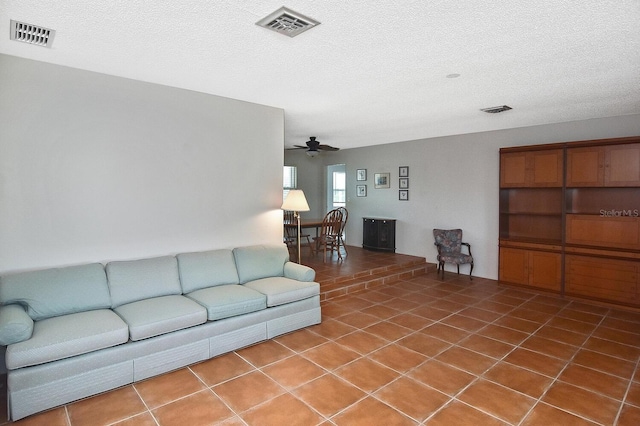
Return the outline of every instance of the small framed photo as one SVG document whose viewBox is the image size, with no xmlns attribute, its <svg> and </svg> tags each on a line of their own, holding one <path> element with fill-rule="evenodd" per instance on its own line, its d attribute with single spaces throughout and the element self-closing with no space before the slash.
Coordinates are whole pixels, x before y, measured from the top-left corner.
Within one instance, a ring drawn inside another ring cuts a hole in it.
<svg viewBox="0 0 640 426">
<path fill-rule="evenodd" d="M 399 178 L 399 188 L 402 189 L 408 189 L 409 187 L 409 178 Z"/>
<path fill-rule="evenodd" d="M 406 201 L 410 200 L 409 199 L 409 191 L 407 190 L 399 190 L 399 200 Z"/>
<path fill-rule="evenodd" d="M 409 175 L 409 166 L 400 166 L 399 169 L 399 177 L 408 177 Z"/>
<path fill-rule="evenodd" d="M 374 188 L 378 189 L 389 188 L 390 188 L 390 173 L 376 173 L 374 176 Z"/>
<path fill-rule="evenodd" d="M 365 169 L 357 169 L 356 174 L 356 180 L 359 181 L 366 181 L 367 179 L 367 170 Z"/>
<path fill-rule="evenodd" d="M 357 197 L 366 197 L 367 195 L 367 186 L 365 185 L 356 185 L 356 193 Z"/>
</svg>

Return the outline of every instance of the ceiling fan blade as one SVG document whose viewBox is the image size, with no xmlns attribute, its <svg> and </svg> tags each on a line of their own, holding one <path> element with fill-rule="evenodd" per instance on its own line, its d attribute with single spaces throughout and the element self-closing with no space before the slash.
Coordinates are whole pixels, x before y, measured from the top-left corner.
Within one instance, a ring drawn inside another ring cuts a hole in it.
<svg viewBox="0 0 640 426">
<path fill-rule="evenodd" d="M 291 150 L 304 149 L 309 149 L 306 146 L 294 145 L 294 148 L 287 148 L 287 150 Z"/>
<path fill-rule="evenodd" d="M 337 151 L 340 149 L 327 145 L 320 145 L 319 144 L 318 149 L 322 150 L 331 151 Z"/>
</svg>

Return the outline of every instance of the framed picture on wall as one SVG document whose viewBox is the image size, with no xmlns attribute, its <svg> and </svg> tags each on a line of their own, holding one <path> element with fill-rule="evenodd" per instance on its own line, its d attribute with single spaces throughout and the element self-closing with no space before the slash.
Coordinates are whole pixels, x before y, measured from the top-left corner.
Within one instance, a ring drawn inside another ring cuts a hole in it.
<svg viewBox="0 0 640 426">
<path fill-rule="evenodd" d="M 374 188 L 379 189 L 390 188 L 390 173 L 376 173 L 374 176 Z"/>
<path fill-rule="evenodd" d="M 406 201 L 410 200 L 409 199 L 409 191 L 407 190 L 399 190 L 399 200 Z"/>
<path fill-rule="evenodd" d="M 409 175 L 409 166 L 400 166 L 399 169 L 399 177 L 408 177 Z"/>
<path fill-rule="evenodd" d="M 367 170 L 365 169 L 357 169 L 356 174 L 356 180 L 359 181 L 366 181 L 367 179 Z"/>
<path fill-rule="evenodd" d="M 402 189 L 408 189 L 409 187 L 409 178 L 399 178 L 399 188 Z"/>
<path fill-rule="evenodd" d="M 366 185 L 356 185 L 356 193 L 357 197 L 366 197 L 367 195 L 367 190 Z"/>
</svg>

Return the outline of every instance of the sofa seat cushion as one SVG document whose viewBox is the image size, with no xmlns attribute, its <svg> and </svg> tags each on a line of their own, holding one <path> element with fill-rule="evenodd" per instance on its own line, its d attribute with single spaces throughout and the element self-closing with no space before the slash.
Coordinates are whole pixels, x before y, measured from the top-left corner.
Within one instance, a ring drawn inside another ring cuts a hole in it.
<svg viewBox="0 0 640 426">
<path fill-rule="evenodd" d="M 113 310 L 127 323 L 131 340 L 136 341 L 205 323 L 207 319 L 207 313 L 205 308 L 192 300 L 181 295 L 169 295 L 142 300 L 119 306 Z"/>
<path fill-rule="evenodd" d="M 234 285 L 221 285 L 195 291 L 186 296 L 194 300 L 206 308 L 208 320 L 216 320 L 266 309 L 267 305 L 267 297 L 263 294 L 250 288 L 238 284 Z"/>
<path fill-rule="evenodd" d="M 303 282 L 283 277 L 270 277 L 252 281 L 245 284 L 244 285 L 267 296 L 267 307 L 276 306 L 308 298 L 319 295 L 319 284 L 315 282 Z"/>
<path fill-rule="evenodd" d="M 54 317 L 35 322 L 32 335 L 30 339 L 8 346 L 6 354 L 7 369 L 13 369 L 50 362 L 118 345 L 127 342 L 129 338 L 128 327 L 120 317 L 110 310 L 106 309 L 100 309 Z"/>
</svg>

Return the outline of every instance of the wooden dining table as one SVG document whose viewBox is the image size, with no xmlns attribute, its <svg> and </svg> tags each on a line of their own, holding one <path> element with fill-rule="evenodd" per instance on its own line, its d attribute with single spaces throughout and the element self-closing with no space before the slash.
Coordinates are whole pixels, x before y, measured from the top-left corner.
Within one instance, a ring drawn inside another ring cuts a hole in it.
<svg viewBox="0 0 640 426">
<path fill-rule="evenodd" d="M 317 238 L 319 234 L 319 230 L 322 226 L 323 218 L 309 218 L 311 219 L 304 218 L 300 218 L 300 229 L 311 228 L 315 228 L 315 235 Z M 297 230 L 297 224 L 294 222 L 284 222 L 284 226 L 287 227 L 293 228 Z"/>
</svg>

